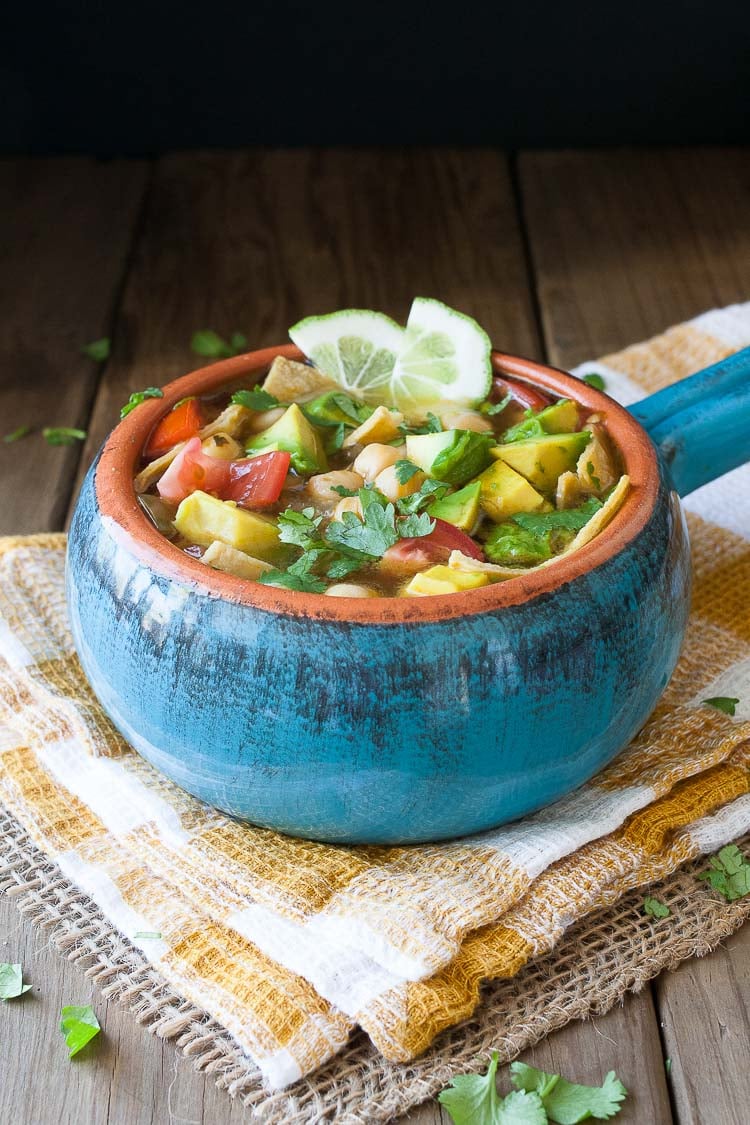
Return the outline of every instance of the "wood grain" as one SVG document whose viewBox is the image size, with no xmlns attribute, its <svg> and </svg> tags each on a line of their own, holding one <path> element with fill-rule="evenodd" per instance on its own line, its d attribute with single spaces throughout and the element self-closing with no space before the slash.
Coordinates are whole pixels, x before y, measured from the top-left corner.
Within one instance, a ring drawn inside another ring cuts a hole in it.
<svg viewBox="0 0 750 1125">
<path fill-rule="evenodd" d="M 346 307 L 375 307 L 404 320 L 414 294 L 435 295 L 478 317 L 503 347 L 535 352 L 537 345 L 520 235 L 505 157 L 490 151 L 294 151 L 174 155 L 158 161 L 143 227 L 125 288 L 113 356 L 99 387 L 82 464 L 89 464 L 131 390 L 163 383 L 204 363 L 189 352 L 193 331 L 209 326 L 227 337 L 234 329 L 244 332 L 253 348 L 287 341 L 287 328 L 303 315 Z"/>
<path fill-rule="evenodd" d="M 0 444 L 0 534 L 59 529 L 62 525 L 81 447 L 49 447 L 38 432 L 47 425 L 85 428 L 99 373 L 98 365 L 81 354 L 81 345 L 111 333 L 118 291 L 146 185 L 147 167 L 144 162 L 115 161 L 104 163 L 86 159 L 0 161 L 0 212 L 4 220 L 0 274 L 0 303 L 4 324 L 0 337 L 0 437 L 22 425 L 34 426 L 35 433 L 18 444 Z"/>
<path fill-rule="evenodd" d="M 525 153 L 519 159 L 520 184 L 549 359 L 557 366 L 571 366 L 646 338 L 710 308 L 750 298 L 750 149 L 626 150 L 597 151 Z"/>
<path fill-rule="evenodd" d="M 670 1078 L 676 1111 L 681 1125 L 736 1125 L 747 1120 L 750 1101 L 750 1081 L 747 1064 L 750 1039 L 750 927 L 746 926 L 728 940 L 726 946 L 710 956 L 686 961 L 672 973 L 662 975 L 655 984 L 666 1052 L 672 1060 Z"/>
</svg>

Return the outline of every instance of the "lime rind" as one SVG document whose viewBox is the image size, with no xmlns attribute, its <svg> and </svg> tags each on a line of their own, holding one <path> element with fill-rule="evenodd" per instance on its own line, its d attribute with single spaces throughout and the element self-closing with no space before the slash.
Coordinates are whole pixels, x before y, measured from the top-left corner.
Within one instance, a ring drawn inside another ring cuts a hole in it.
<svg viewBox="0 0 750 1125">
<path fill-rule="evenodd" d="M 414 298 L 405 330 L 385 314 L 367 310 L 349 309 L 303 319 L 289 330 L 290 338 L 316 366 L 347 391 L 368 401 L 396 407 L 404 411 L 421 411 L 440 400 L 469 405 L 481 401 L 489 393 L 492 377 L 490 339 L 474 319 L 432 298 Z"/>
<path fill-rule="evenodd" d="M 473 404 L 481 401 L 489 394 L 492 378 L 491 355 L 492 346 L 488 335 L 474 319 L 433 298 L 414 298 L 406 326 L 404 344 L 398 355 L 391 380 L 391 395 L 401 409 L 417 409 L 444 396 L 457 403 Z"/>
<path fill-rule="evenodd" d="M 404 342 L 404 329 L 387 315 L 368 310 L 347 309 L 326 315 L 306 317 L 289 329 L 290 338 L 316 366 L 345 389 L 369 401 L 387 403 L 391 400 L 390 385 L 396 358 Z"/>
</svg>

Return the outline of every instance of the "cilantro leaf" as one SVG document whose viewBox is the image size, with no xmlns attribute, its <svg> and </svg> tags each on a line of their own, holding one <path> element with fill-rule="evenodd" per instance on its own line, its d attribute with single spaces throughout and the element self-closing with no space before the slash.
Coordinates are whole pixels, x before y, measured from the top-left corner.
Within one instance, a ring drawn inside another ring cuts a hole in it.
<svg viewBox="0 0 750 1125">
<path fill-rule="evenodd" d="M 420 471 L 418 466 L 406 459 L 400 459 L 395 462 L 394 468 L 397 480 L 399 484 L 406 484 L 414 475 Z"/>
<path fill-rule="evenodd" d="M 82 354 L 97 362 L 102 362 L 109 357 L 111 348 L 109 338 L 105 337 L 92 341 L 81 348 Z"/>
<path fill-rule="evenodd" d="M 234 393 L 231 397 L 231 403 L 239 405 L 255 411 L 263 412 L 280 405 L 280 401 L 273 395 L 259 387 L 256 387 L 251 390 L 240 390 Z"/>
<path fill-rule="evenodd" d="M 426 512 L 419 514 L 410 514 L 399 521 L 398 528 L 398 533 L 401 538 L 421 537 L 431 534 L 435 527 L 435 523 Z"/>
<path fill-rule="evenodd" d="M 87 435 L 86 431 L 68 427 L 45 427 L 42 431 L 42 435 L 48 444 L 56 446 L 69 446 L 75 444 L 76 441 L 84 441 Z"/>
<path fill-rule="evenodd" d="M 121 407 L 120 414 L 121 419 L 125 418 L 133 409 L 147 399 L 152 398 L 163 398 L 163 391 L 155 387 L 149 387 L 143 390 L 131 393 L 128 402 Z"/>
<path fill-rule="evenodd" d="M 322 520 L 322 516 L 315 516 L 315 509 L 311 507 L 298 511 L 289 507 L 278 516 L 279 536 L 282 542 L 298 546 L 307 551 L 315 547 L 323 547 L 322 542 L 318 533 L 319 526 Z"/>
<path fill-rule="evenodd" d="M 321 593 L 325 591 L 326 585 L 324 581 L 312 573 L 312 569 L 318 560 L 320 552 L 313 550 L 305 554 L 285 571 L 275 570 L 269 571 L 260 576 L 259 583 L 282 587 L 302 592 Z"/>
<path fill-rule="evenodd" d="M 69 1057 L 73 1057 L 93 1038 L 100 1032 L 100 1025 L 91 1005 L 84 1006 L 62 1006 L 60 1029 L 64 1035 L 69 1051 Z"/>
<path fill-rule="evenodd" d="M 456 1125 L 547 1125 L 547 1117 L 542 1100 L 537 1092 L 513 1091 L 500 1100 L 496 1088 L 497 1052 L 493 1052 L 489 1067 L 486 1075 L 458 1075 L 453 1078 L 451 1085 L 440 1093 L 438 1098 Z"/>
<path fill-rule="evenodd" d="M 493 416 L 503 412 L 512 400 L 512 395 L 508 394 L 497 403 L 492 403 L 489 401 L 483 402 L 479 408 L 480 412 L 488 416 Z"/>
<path fill-rule="evenodd" d="M 330 433 L 326 437 L 324 444 L 326 453 L 331 454 L 338 452 L 342 447 L 347 428 L 343 422 L 330 429 Z"/>
<path fill-rule="evenodd" d="M 363 517 L 362 521 L 354 512 L 343 512 L 341 521 L 333 520 L 326 529 L 324 539 L 331 546 L 342 550 L 347 554 L 353 552 L 373 558 L 380 558 L 388 548 L 394 545 L 399 537 L 395 527 L 395 509 L 393 503 L 385 502 L 385 498 L 374 489 L 362 488 L 358 493 L 363 509 Z"/>
<path fill-rule="evenodd" d="M 542 1099 L 535 1092 L 511 1091 L 500 1103 L 496 1119 L 497 1125 L 547 1125 L 548 1119 Z"/>
<path fill-rule="evenodd" d="M 513 442 L 546 436 L 547 432 L 539 418 L 535 416 L 531 410 L 527 410 L 524 419 L 508 429 L 503 435 L 502 439 L 504 443 L 513 443 Z"/>
<path fill-rule="evenodd" d="M 328 567 L 326 573 L 329 578 L 334 579 L 340 579 L 345 577 L 362 567 L 363 561 L 361 557 L 348 557 L 340 555 L 333 555 L 333 561 Z"/>
<path fill-rule="evenodd" d="M 586 466 L 586 470 L 594 486 L 597 490 L 601 490 L 601 482 L 595 471 L 595 466 L 593 462 L 587 459 Z"/>
<path fill-rule="evenodd" d="M 645 896 L 643 904 L 643 910 L 646 915 L 658 919 L 662 919 L 670 916 L 671 912 L 669 908 L 659 900 L 650 896 Z"/>
<path fill-rule="evenodd" d="M 210 329 L 195 331 L 192 337 L 190 346 L 192 351 L 196 354 L 206 358 L 227 358 L 238 354 L 246 348 L 248 340 L 240 333 L 233 333 L 229 343 L 222 338 L 219 334 Z"/>
<path fill-rule="evenodd" d="M 418 512 L 436 500 L 441 499 L 449 490 L 449 486 L 443 482 L 428 477 L 422 484 L 418 492 L 397 501 L 397 509 L 400 514 L 407 515 Z"/>
<path fill-rule="evenodd" d="M 22 439 L 29 435 L 31 432 L 31 427 L 27 425 L 21 425 L 15 430 L 5 435 L 2 439 L 4 443 L 13 443 Z"/>
<path fill-rule="evenodd" d="M 699 879 L 706 881 L 724 896 L 729 903 L 750 894 L 750 865 L 735 843 L 724 847 L 714 856 L 710 857 L 710 869 L 698 875 Z"/>
<path fill-rule="evenodd" d="M 350 497 L 358 495 L 358 490 L 345 487 L 347 486 L 335 485 L 331 486 L 331 490 L 342 497 Z"/>
<path fill-rule="evenodd" d="M 0 1000 L 4 1001 L 15 998 L 25 993 L 31 989 L 31 985 L 27 984 L 24 985 L 22 979 L 22 968 L 20 964 L 4 963 L 0 963 Z"/>
<path fill-rule="evenodd" d="M 735 697 L 712 697 L 701 701 L 706 705 L 710 706 L 730 716 L 734 716 L 736 712 L 736 706 L 741 700 Z"/>
<path fill-rule="evenodd" d="M 417 425 L 410 425 L 403 422 L 399 427 L 403 434 L 408 435 L 420 435 L 443 432 L 443 427 L 439 418 L 433 412 L 427 412 L 425 423 Z"/>
<path fill-rule="evenodd" d="M 496 1082 L 496 1075 L 498 1063 L 498 1053 L 493 1051 L 486 1075 L 457 1075 L 453 1077 L 451 1085 L 439 1094 L 438 1101 L 447 1111 L 456 1125 L 496 1125 L 500 1100 L 497 1093 Z"/>
<path fill-rule="evenodd" d="M 604 390 L 606 386 L 605 380 L 601 374 L 595 373 L 591 373 L 583 376 L 583 381 L 598 390 Z"/>
<path fill-rule="evenodd" d="M 578 507 L 545 513 L 518 513 L 510 518 L 523 529 L 539 535 L 545 531 L 563 528 L 575 531 L 580 530 L 602 506 L 602 502 L 595 497 L 591 497 Z"/>
<path fill-rule="evenodd" d="M 607 1120 L 620 1112 L 622 1102 L 627 1095 L 627 1091 L 613 1071 L 608 1072 L 600 1088 L 571 1083 L 558 1075 L 549 1074 L 518 1061 L 511 1064 L 511 1080 L 518 1089 L 536 1093 L 540 1096 L 549 1119 L 559 1125 L 574 1125 L 588 1119 Z"/>
</svg>

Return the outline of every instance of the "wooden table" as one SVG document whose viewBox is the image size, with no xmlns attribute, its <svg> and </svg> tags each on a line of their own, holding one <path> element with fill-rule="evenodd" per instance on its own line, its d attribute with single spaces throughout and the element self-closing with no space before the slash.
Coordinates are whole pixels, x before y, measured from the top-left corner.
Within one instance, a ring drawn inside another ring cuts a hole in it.
<svg viewBox="0 0 750 1125">
<path fill-rule="evenodd" d="M 0 259 L 0 433 L 24 424 L 77 426 L 89 430 L 84 447 L 50 447 L 38 435 L 0 449 L 0 533 L 63 529 L 81 476 L 131 390 L 165 382 L 197 364 L 188 347 L 194 329 L 242 330 L 255 347 L 282 342 L 288 326 L 305 313 L 351 306 L 379 308 L 403 320 L 414 294 L 434 295 L 479 318 L 498 346 L 567 367 L 648 337 L 709 307 L 750 299 L 750 150 L 698 150 L 523 153 L 515 160 L 493 150 L 261 151 L 169 155 L 155 161 L 25 160 L 0 162 L 0 210 L 5 224 Z M 6 901 L 0 901 L 1 960 L 21 961 L 35 990 L 21 1003 L 2 1005 L 1 1120 L 20 1125 L 188 1125 L 239 1125 L 248 1115 L 164 1042 L 150 1036 L 116 1005 L 97 1000 L 104 1038 L 85 1061 L 70 1064 L 59 1048 L 57 1022 L 61 1004 L 86 1002 L 92 988 Z M 749 1036 L 750 927 L 710 957 L 684 964 L 603 1018 L 567 1026 L 526 1056 L 580 1081 L 597 1080 L 614 1067 L 632 1093 L 618 1121 L 643 1125 L 742 1125 L 750 1115 Z M 104 335 L 113 338 L 112 357 L 101 366 L 83 357 L 80 345 Z M 413 1123 L 447 1120 L 434 1104 L 411 1113 Z"/>
</svg>

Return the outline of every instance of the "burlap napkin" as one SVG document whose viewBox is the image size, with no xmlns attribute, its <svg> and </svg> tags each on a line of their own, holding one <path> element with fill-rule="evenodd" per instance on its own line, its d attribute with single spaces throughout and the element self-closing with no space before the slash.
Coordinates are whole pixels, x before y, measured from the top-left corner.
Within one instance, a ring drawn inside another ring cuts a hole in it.
<svg viewBox="0 0 750 1125">
<path fill-rule="evenodd" d="M 239 826 L 179 791 L 142 761 L 111 728 L 82 677 L 67 628 L 63 586 L 63 536 L 0 539 L 0 799 L 37 848 L 92 899 L 103 915 L 136 946 L 175 991 L 209 1014 L 257 1064 L 271 1087 L 280 1087 L 313 1071 L 342 1048 L 358 1024 L 388 1060 L 408 1060 L 429 1046 L 439 1032 L 466 1018 L 477 1005 L 481 981 L 516 977 L 528 963 L 555 949 L 568 927 L 750 828 L 750 472 L 746 467 L 701 490 L 688 500 L 696 573 L 694 606 L 684 658 L 657 710 L 628 750 L 592 782 L 553 807 L 509 827 L 452 843 L 408 848 L 343 848 L 292 840 L 269 831 Z M 626 403 L 750 343 L 750 304 L 708 314 L 648 342 L 585 367 L 604 373 L 609 391 Z M 717 694 L 741 699 L 734 719 L 701 704 Z"/>
</svg>

